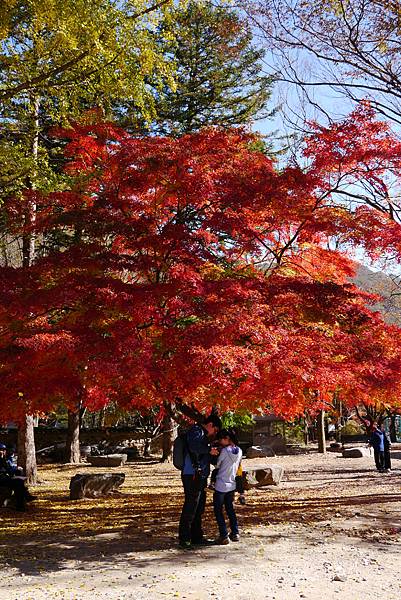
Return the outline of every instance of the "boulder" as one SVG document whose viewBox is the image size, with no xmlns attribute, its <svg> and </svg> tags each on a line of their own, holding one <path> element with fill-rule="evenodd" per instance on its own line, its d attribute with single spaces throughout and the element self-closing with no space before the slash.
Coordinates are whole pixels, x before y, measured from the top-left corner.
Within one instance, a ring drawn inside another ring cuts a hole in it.
<svg viewBox="0 0 401 600">
<path fill-rule="evenodd" d="M 266 465 L 253 468 L 247 468 L 243 473 L 244 490 L 272 485 L 279 485 L 284 474 L 284 468 L 279 465 Z"/>
<path fill-rule="evenodd" d="M 247 449 L 246 454 L 246 458 L 261 458 L 272 457 L 276 456 L 274 451 L 271 447 L 267 446 L 252 446 Z"/>
<path fill-rule="evenodd" d="M 353 448 L 344 448 L 342 452 L 342 456 L 345 458 L 353 458 L 370 457 L 370 449 L 365 447 L 355 447 Z"/>
<path fill-rule="evenodd" d="M 87 474 L 81 474 L 79 473 L 72 477 L 70 483 L 70 499 L 75 500 L 85 498 L 94 498 L 110 494 L 123 484 L 125 479 L 125 473 L 109 473 Z"/>
<path fill-rule="evenodd" d="M 88 456 L 87 460 L 92 466 L 99 467 L 119 467 L 124 465 L 127 460 L 127 454 L 109 454 L 111 455 L 93 456 Z"/>
<path fill-rule="evenodd" d="M 281 434 L 270 435 L 266 433 L 259 432 L 254 434 L 253 442 L 255 446 L 272 448 L 276 454 L 285 454 L 287 450 L 285 439 L 283 438 Z"/>
<path fill-rule="evenodd" d="M 342 447 L 341 443 L 337 442 L 332 442 L 328 448 L 327 449 L 328 451 L 333 452 L 342 452 Z"/>
</svg>

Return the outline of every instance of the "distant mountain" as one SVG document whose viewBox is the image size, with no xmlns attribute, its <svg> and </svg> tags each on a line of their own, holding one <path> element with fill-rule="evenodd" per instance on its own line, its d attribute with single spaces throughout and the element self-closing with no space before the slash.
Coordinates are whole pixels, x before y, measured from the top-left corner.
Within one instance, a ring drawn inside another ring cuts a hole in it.
<svg viewBox="0 0 401 600">
<path fill-rule="evenodd" d="M 352 280 L 358 287 L 365 291 L 382 296 L 383 300 L 373 306 L 373 310 L 380 311 L 388 323 L 395 324 L 401 326 L 401 278 L 398 276 L 389 276 L 382 272 L 375 272 L 363 265 L 359 265 L 356 276 Z"/>
</svg>

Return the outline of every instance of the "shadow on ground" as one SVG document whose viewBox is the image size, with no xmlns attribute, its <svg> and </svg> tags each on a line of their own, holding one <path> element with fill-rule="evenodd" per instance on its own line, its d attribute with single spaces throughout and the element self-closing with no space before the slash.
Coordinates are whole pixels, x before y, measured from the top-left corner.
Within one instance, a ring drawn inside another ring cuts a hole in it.
<svg viewBox="0 0 401 600">
<path fill-rule="evenodd" d="M 112 498 L 92 500 L 69 501 L 57 482 L 39 493 L 39 499 L 28 513 L 20 515 L 9 510 L 1 511 L 0 561 L 26 575 L 36 575 L 74 567 L 82 570 L 108 567 L 112 559 L 114 565 L 132 560 L 132 567 L 141 567 L 153 557 L 144 557 L 143 553 L 156 552 L 157 561 L 170 562 L 188 559 L 188 555 L 177 550 L 176 538 L 182 495 L 179 477 L 166 467 L 145 463 L 128 470 L 130 491 Z M 272 524 L 316 525 L 323 520 L 340 516 L 344 518 L 374 509 L 378 514 L 392 512 L 401 507 L 400 477 L 379 477 L 375 474 L 374 480 L 361 485 L 360 479 L 367 476 L 367 469 L 350 470 L 329 469 L 316 473 L 330 484 L 334 475 L 342 476 L 334 495 L 332 485 L 325 489 L 307 490 L 298 478 L 296 471 L 288 471 L 288 478 L 294 477 L 297 487 L 290 490 L 278 488 L 250 492 L 246 507 L 238 506 L 238 515 L 242 528 L 247 530 Z M 210 535 L 215 527 L 210 505 L 210 494 L 205 519 Z M 218 547 L 197 551 L 197 555 L 207 552 L 207 560 L 218 558 L 221 552 Z M 383 516 L 383 527 L 389 526 L 388 518 Z M 63 473 L 63 485 L 69 476 Z M 270 535 L 269 542 L 274 544 L 274 537 Z M 350 534 L 358 536 L 358 531 Z"/>
</svg>

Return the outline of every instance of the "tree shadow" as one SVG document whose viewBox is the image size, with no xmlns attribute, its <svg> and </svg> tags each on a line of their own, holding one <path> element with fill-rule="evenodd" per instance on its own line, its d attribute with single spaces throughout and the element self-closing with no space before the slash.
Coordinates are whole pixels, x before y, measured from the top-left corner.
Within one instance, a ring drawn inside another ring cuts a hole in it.
<svg viewBox="0 0 401 600">
<path fill-rule="evenodd" d="M 9 567 L 16 568 L 21 574 L 34 576 L 75 567 L 83 571 L 107 568 L 111 563 L 128 562 L 133 569 L 146 567 L 147 562 L 157 560 L 166 563 L 217 560 L 223 560 L 220 547 L 201 548 L 192 555 L 177 549 L 177 537 L 178 521 L 183 499 L 179 476 L 172 472 L 155 473 L 142 463 L 140 475 L 135 471 L 137 491 L 121 493 L 113 497 L 103 499 L 71 501 L 59 490 L 50 489 L 40 496 L 40 500 L 31 506 L 28 513 L 19 514 L 6 509 L 1 512 L 2 524 L 8 530 L 0 536 L 0 562 L 7 562 Z M 242 529 L 278 524 L 316 524 L 340 512 L 346 520 L 351 512 L 387 506 L 392 507 L 401 502 L 401 494 L 394 492 L 392 484 L 399 478 L 371 476 L 380 487 L 380 492 L 354 494 L 346 491 L 347 480 L 359 479 L 358 474 L 371 473 L 371 469 L 355 470 L 328 469 L 321 473 L 323 481 L 345 473 L 347 477 L 341 479 L 342 490 L 330 495 L 318 495 L 308 496 L 304 484 L 295 478 L 296 472 L 287 471 L 289 479 L 299 486 L 293 490 L 291 498 L 282 498 L 290 490 L 282 488 L 253 491 L 247 495 L 247 505 L 236 508 Z M 208 534 L 214 533 L 216 528 L 211 506 L 211 496 L 208 496 L 205 523 Z M 244 561 L 244 546 L 237 555 L 233 552 L 233 560 Z M 283 537 L 270 534 L 268 538 L 271 544 Z M 146 491 L 139 487 L 146 480 Z M 354 491 L 359 483 L 354 482 Z M 313 483 L 310 477 L 306 481 Z"/>
</svg>

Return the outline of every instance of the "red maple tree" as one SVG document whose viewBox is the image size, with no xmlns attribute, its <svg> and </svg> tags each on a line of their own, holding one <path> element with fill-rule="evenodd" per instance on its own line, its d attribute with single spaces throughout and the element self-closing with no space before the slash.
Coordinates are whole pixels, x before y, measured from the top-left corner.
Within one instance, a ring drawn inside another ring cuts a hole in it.
<svg viewBox="0 0 401 600">
<path fill-rule="evenodd" d="M 318 408 L 335 389 L 341 388 L 344 398 L 368 400 L 381 392 L 396 393 L 400 368 L 400 329 L 386 325 L 368 306 L 375 300 L 347 281 L 355 269 L 346 249 L 361 245 L 373 256 L 388 250 L 399 255 L 401 227 L 388 214 L 365 202 L 362 206 L 347 205 L 337 200 L 343 184 L 385 186 L 386 169 L 399 164 L 401 148 L 388 140 L 368 109 L 357 113 L 341 126 L 318 131 L 306 141 L 307 166 L 290 165 L 280 171 L 268 157 L 253 149 L 253 136 L 241 131 L 207 130 L 178 139 L 133 137 L 104 123 L 75 126 L 57 133 L 69 139 L 66 149 L 71 190 L 44 195 L 33 192 L 38 209 L 35 228 L 47 249 L 30 269 L 0 268 L 2 405 L 0 417 L 16 419 L 26 413 L 45 412 L 61 401 L 76 407 L 77 397 L 92 411 L 112 400 L 127 408 L 150 407 L 179 399 L 202 410 L 216 403 L 223 409 L 270 409 L 287 416 Z M 8 203 L 8 218 L 16 233 L 25 231 L 18 202 Z M 360 140 L 369 133 L 368 149 Z"/>
</svg>

